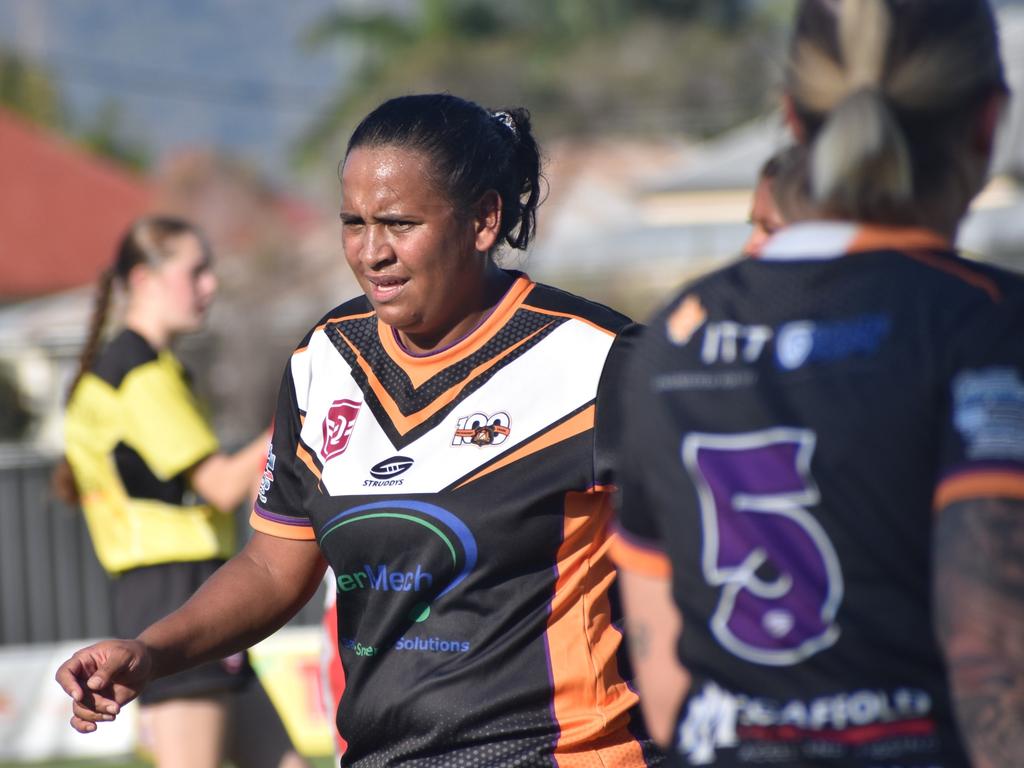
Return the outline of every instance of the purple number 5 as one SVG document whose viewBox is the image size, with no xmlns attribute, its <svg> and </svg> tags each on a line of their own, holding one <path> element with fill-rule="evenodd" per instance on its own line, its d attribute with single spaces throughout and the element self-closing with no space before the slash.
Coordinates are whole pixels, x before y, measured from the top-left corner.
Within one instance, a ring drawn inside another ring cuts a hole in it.
<svg viewBox="0 0 1024 768">
<path fill-rule="evenodd" d="M 710 627 L 718 641 L 736 656 L 760 664 L 781 666 L 794 664 L 835 643 L 841 631 L 834 620 L 843 596 L 843 578 L 835 550 L 825 531 L 806 508 L 817 504 L 820 496 L 809 471 L 816 440 L 813 431 L 780 427 L 762 431 L 730 435 L 690 433 L 682 443 L 682 459 L 698 490 L 703 530 L 702 570 L 709 585 L 723 587 Z"/>
</svg>

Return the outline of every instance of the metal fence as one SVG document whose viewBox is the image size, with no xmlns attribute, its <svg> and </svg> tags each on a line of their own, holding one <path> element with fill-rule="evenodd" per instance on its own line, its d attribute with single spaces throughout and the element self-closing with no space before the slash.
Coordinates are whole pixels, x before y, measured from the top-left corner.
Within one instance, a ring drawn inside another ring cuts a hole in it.
<svg viewBox="0 0 1024 768">
<path fill-rule="evenodd" d="M 51 642 L 68 639 L 110 636 L 112 632 L 109 579 L 96 558 L 81 511 L 56 500 L 50 491 L 49 478 L 55 459 L 25 451 L 0 451 L 0 645 Z M 322 601 L 314 597 L 292 622 L 308 624 L 320 621 Z M 248 532 L 247 515 L 240 511 L 238 529 L 243 536 Z"/>
</svg>

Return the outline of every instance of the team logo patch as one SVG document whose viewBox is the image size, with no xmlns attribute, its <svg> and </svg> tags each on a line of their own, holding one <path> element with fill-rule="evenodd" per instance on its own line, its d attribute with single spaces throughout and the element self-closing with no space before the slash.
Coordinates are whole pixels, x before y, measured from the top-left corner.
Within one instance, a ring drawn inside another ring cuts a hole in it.
<svg viewBox="0 0 1024 768">
<path fill-rule="evenodd" d="M 333 402 L 322 424 L 323 442 L 320 453 L 325 462 L 343 453 L 347 449 L 355 423 L 358 414 L 362 403 L 347 399 L 340 399 Z"/>
<path fill-rule="evenodd" d="M 375 478 L 381 480 L 392 478 L 403 473 L 413 466 L 414 460 L 404 456 L 393 456 L 374 465 L 370 470 L 370 474 Z"/>
<path fill-rule="evenodd" d="M 490 416 L 478 413 L 459 418 L 452 443 L 453 447 L 470 444 L 482 447 L 489 445 L 499 445 L 505 441 L 510 433 L 510 418 L 506 412 L 499 412 Z"/>
</svg>

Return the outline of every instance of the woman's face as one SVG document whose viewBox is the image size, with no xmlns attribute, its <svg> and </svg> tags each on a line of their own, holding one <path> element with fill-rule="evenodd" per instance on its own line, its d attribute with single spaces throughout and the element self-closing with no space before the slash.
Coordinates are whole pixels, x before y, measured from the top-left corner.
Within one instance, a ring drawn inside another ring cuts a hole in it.
<svg viewBox="0 0 1024 768">
<path fill-rule="evenodd" d="M 210 260 L 200 239 L 195 234 L 187 233 L 167 239 L 165 245 L 168 255 L 157 267 L 150 269 L 146 301 L 150 302 L 152 310 L 159 313 L 162 323 L 170 334 L 187 333 L 199 330 L 202 326 L 207 312 L 217 290 L 217 280 L 211 268 Z"/>
<path fill-rule="evenodd" d="M 495 245 L 498 215 L 458 211 L 431 181 L 429 159 L 417 152 L 391 146 L 353 148 L 343 166 L 341 210 L 342 240 L 347 263 L 382 321 L 396 329 L 406 343 L 422 351 L 445 346 L 470 330 L 488 307 L 483 305 L 485 280 L 489 262 L 485 254 Z"/>
</svg>

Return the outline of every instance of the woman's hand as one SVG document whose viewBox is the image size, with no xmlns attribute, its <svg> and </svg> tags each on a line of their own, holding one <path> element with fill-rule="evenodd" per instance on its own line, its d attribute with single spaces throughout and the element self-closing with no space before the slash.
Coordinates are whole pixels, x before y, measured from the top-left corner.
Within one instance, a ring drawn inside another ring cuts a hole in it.
<svg viewBox="0 0 1024 768">
<path fill-rule="evenodd" d="M 96 730 L 97 722 L 113 721 L 124 705 L 136 698 L 152 677 L 153 661 L 149 649 L 138 640 L 105 640 L 75 652 L 56 672 L 55 679 L 73 700 L 70 724 L 79 732 L 88 733 Z"/>
</svg>

